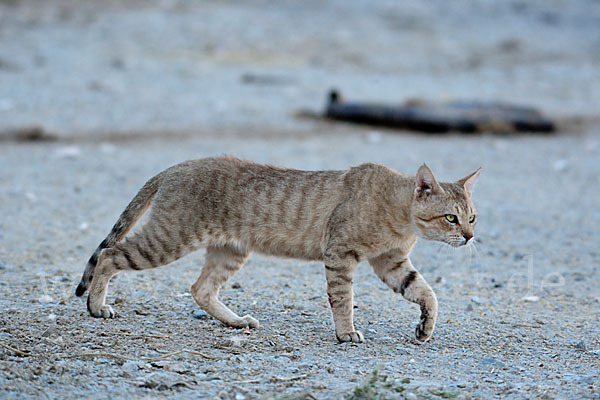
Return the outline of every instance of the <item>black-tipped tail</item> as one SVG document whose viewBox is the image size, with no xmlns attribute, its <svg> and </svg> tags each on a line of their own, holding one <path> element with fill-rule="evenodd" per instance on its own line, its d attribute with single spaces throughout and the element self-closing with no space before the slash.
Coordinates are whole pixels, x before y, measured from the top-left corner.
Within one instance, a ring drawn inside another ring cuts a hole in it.
<svg viewBox="0 0 600 400">
<path fill-rule="evenodd" d="M 83 280 L 82 280 L 77 287 L 75 293 L 77 297 L 81 297 L 87 290 L 87 286 L 84 282 Z"/>
<path fill-rule="evenodd" d="M 96 250 L 90 258 L 84 272 L 80 282 L 75 291 L 76 296 L 80 297 L 86 292 L 93 277 L 93 273 L 98 261 L 98 254 L 106 244 L 104 240 L 102 243 Z"/>
</svg>

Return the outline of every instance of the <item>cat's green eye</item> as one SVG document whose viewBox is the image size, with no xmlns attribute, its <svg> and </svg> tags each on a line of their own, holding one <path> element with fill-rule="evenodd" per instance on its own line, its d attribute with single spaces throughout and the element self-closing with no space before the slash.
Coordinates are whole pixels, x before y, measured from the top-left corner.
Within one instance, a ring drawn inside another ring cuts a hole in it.
<svg viewBox="0 0 600 400">
<path fill-rule="evenodd" d="M 471 223 L 471 224 L 475 222 L 476 218 L 476 217 L 477 216 L 473 215 L 469 218 L 469 223 Z"/>
<path fill-rule="evenodd" d="M 446 214 L 445 217 L 448 222 L 455 224 L 458 222 L 458 219 L 456 215 L 450 214 Z"/>
</svg>

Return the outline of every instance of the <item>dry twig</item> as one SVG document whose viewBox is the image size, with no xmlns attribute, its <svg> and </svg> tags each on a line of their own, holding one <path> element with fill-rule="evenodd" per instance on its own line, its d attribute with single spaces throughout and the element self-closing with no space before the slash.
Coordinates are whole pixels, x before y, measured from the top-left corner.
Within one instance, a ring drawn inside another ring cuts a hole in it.
<svg viewBox="0 0 600 400">
<path fill-rule="evenodd" d="M 19 355 L 27 357 L 30 356 L 34 355 L 33 354 L 28 352 L 24 352 L 13 347 L 2 343 L 0 341 L 0 346 L 1 346 Z"/>
<path fill-rule="evenodd" d="M 79 353 L 72 356 L 77 357 L 99 357 L 112 358 L 129 361 L 156 361 L 165 359 L 177 355 L 186 353 L 187 354 L 197 355 L 207 359 L 217 359 L 217 357 L 200 352 L 191 350 L 184 349 L 155 357 L 143 357 L 139 358 L 124 356 L 116 354 L 108 353 Z"/>
</svg>

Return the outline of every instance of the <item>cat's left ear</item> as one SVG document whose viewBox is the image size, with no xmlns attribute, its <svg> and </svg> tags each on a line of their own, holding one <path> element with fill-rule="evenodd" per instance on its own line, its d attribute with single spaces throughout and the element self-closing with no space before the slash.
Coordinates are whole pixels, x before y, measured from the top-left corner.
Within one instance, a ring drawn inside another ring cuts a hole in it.
<svg viewBox="0 0 600 400">
<path fill-rule="evenodd" d="M 481 167 L 480 167 L 473 173 L 457 182 L 458 184 L 462 185 L 466 192 L 471 196 L 473 188 L 478 180 L 481 171 Z"/>
</svg>

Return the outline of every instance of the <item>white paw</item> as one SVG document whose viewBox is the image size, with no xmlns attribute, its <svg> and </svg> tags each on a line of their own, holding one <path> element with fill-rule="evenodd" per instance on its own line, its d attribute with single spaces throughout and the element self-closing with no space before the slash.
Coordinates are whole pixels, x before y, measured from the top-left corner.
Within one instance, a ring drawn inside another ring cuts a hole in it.
<svg viewBox="0 0 600 400">
<path fill-rule="evenodd" d="M 352 331 L 354 332 L 350 332 L 342 334 L 336 334 L 338 341 L 341 342 L 364 343 L 364 338 L 363 334 L 359 331 Z"/>
<path fill-rule="evenodd" d="M 258 329 L 260 325 L 259 326 L 259 322 L 256 319 L 249 315 L 246 315 L 241 318 L 246 321 L 248 327 L 255 329 Z"/>
<path fill-rule="evenodd" d="M 106 305 L 99 307 L 99 309 L 95 310 L 89 309 L 90 315 L 91 315 L 96 318 L 102 318 L 106 319 L 113 318 L 117 315 L 116 314 L 110 306 Z"/>
</svg>

